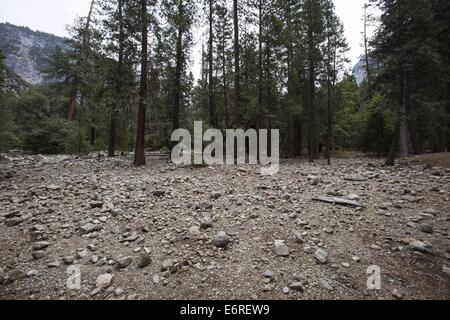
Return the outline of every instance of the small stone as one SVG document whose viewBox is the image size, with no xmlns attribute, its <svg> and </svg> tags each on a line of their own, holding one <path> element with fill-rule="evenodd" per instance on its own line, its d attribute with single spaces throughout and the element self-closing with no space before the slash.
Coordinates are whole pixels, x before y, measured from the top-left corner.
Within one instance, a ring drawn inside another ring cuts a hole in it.
<svg viewBox="0 0 450 320">
<path fill-rule="evenodd" d="M 152 192 L 153 196 L 158 197 L 163 197 L 166 193 L 166 191 L 162 190 L 156 190 Z"/>
<path fill-rule="evenodd" d="M 372 244 L 371 247 L 372 249 L 377 250 L 381 250 L 381 247 L 375 244 Z"/>
<path fill-rule="evenodd" d="M 152 262 L 151 255 L 146 252 L 144 252 L 140 255 L 137 266 L 141 269 L 145 268 L 151 264 Z"/>
<path fill-rule="evenodd" d="M 196 208 L 199 210 L 209 210 L 213 208 L 213 204 L 207 201 L 204 201 L 202 202 L 198 204 L 197 204 Z"/>
<path fill-rule="evenodd" d="M 201 234 L 200 227 L 196 226 L 194 226 L 189 229 L 189 234 L 195 237 L 200 235 Z"/>
<path fill-rule="evenodd" d="M 45 249 L 50 246 L 49 242 L 44 242 L 45 241 L 41 242 L 38 242 L 34 243 L 32 247 L 33 251 L 37 251 Z"/>
<path fill-rule="evenodd" d="M 63 263 L 66 265 L 72 265 L 75 260 L 75 257 L 71 256 L 67 256 L 63 258 Z"/>
<path fill-rule="evenodd" d="M 265 277 L 263 278 L 273 279 L 274 277 L 274 272 L 270 270 L 266 270 L 263 275 Z"/>
<path fill-rule="evenodd" d="M 328 256 L 327 252 L 326 252 L 322 249 L 317 249 L 314 254 L 314 258 L 320 263 L 322 264 L 326 264 L 328 261 Z"/>
<path fill-rule="evenodd" d="M 82 251 L 77 252 L 77 258 L 80 259 L 85 259 L 89 254 L 90 253 L 86 250 L 82 250 Z"/>
<path fill-rule="evenodd" d="M 32 253 L 32 257 L 36 260 L 39 260 L 43 258 L 45 256 L 45 252 L 43 251 L 35 251 Z"/>
<path fill-rule="evenodd" d="M 205 230 L 208 229 L 212 228 L 213 226 L 213 222 L 211 218 L 212 217 L 206 216 L 201 220 L 201 223 L 200 228 Z"/>
<path fill-rule="evenodd" d="M 283 240 L 275 240 L 274 244 L 275 248 L 275 254 L 278 256 L 282 256 L 284 257 L 289 256 L 290 252 L 290 251 L 289 247 L 285 244 Z"/>
<path fill-rule="evenodd" d="M 104 203 L 100 201 L 94 201 L 96 202 L 91 202 L 90 205 L 90 207 L 94 209 L 95 208 L 102 208 Z"/>
<path fill-rule="evenodd" d="M 348 200 L 355 201 L 356 201 L 360 200 L 360 196 L 356 194 L 351 194 L 347 196 Z"/>
<path fill-rule="evenodd" d="M 79 227 L 81 234 L 87 234 L 92 233 L 96 231 L 100 231 L 102 229 L 101 225 L 97 225 L 90 223 L 88 223 Z"/>
<path fill-rule="evenodd" d="M 26 278 L 26 273 L 22 271 L 18 270 L 14 270 L 9 274 L 9 278 L 11 281 L 15 281 L 20 280 Z"/>
<path fill-rule="evenodd" d="M 99 257 L 95 255 L 93 255 L 90 260 L 91 263 L 95 264 L 99 261 Z"/>
<path fill-rule="evenodd" d="M 284 294 L 286 295 L 290 293 L 290 288 L 288 287 L 283 287 L 283 289 L 282 289 Z"/>
<path fill-rule="evenodd" d="M 324 279 L 320 279 L 319 282 L 322 288 L 328 291 L 333 291 L 334 289 L 332 285 L 326 280 Z"/>
<path fill-rule="evenodd" d="M 27 272 L 26 276 L 30 278 L 33 277 L 37 276 L 39 273 L 37 270 L 31 270 Z"/>
<path fill-rule="evenodd" d="M 228 245 L 230 241 L 229 237 L 226 233 L 222 231 L 217 234 L 213 241 L 213 245 L 218 248 L 227 248 Z"/>
<path fill-rule="evenodd" d="M 117 262 L 119 268 L 122 269 L 127 268 L 132 262 L 132 258 L 130 257 L 126 257 L 119 259 Z"/>
<path fill-rule="evenodd" d="M 425 243 L 421 241 L 416 241 L 410 244 L 411 248 L 413 251 L 417 251 L 422 253 L 431 254 L 432 252 L 432 245 L 430 244 Z"/>
<path fill-rule="evenodd" d="M 113 274 L 103 274 L 98 277 L 96 281 L 96 288 L 101 289 L 107 289 L 111 284 L 113 280 L 114 276 Z"/>
<path fill-rule="evenodd" d="M 295 282 L 290 285 L 290 289 L 291 289 L 298 292 L 304 292 L 304 291 L 302 283 L 298 282 Z"/>
<path fill-rule="evenodd" d="M 295 231 L 294 234 L 294 238 L 296 243 L 301 244 L 303 244 L 305 241 L 301 232 L 297 231 Z"/>
<path fill-rule="evenodd" d="M 356 262 L 360 262 L 361 260 L 359 257 L 355 256 L 354 257 L 353 255 L 352 260 Z"/>
<path fill-rule="evenodd" d="M 160 283 L 161 280 L 159 275 L 154 275 L 152 278 L 152 283 L 156 285 Z"/>
<path fill-rule="evenodd" d="M 168 259 L 164 261 L 163 260 L 162 268 L 161 266 L 161 271 L 163 271 L 163 272 L 168 270 L 172 268 L 174 265 L 175 264 L 173 260 L 172 259 Z"/>
<path fill-rule="evenodd" d="M 443 267 L 443 272 L 448 276 L 450 276 L 450 267 L 445 265 Z"/>
<path fill-rule="evenodd" d="M 421 232 L 429 234 L 432 234 L 434 231 L 432 226 L 424 224 L 421 224 L 419 228 Z"/>
<path fill-rule="evenodd" d="M 403 295 L 396 289 L 395 288 L 392 292 L 393 297 L 395 297 L 397 299 L 401 300 L 403 297 Z"/>
<path fill-rule="evenodd" d="M 341 264 L 346 268 L 350 268 L 350 264 L 345 262 Z"/>
<path fill-rule="evenodd" d="M 123 210 L 118 208 L 115 208 L 110 211 L 110 212 L 113 217 L 123 216 L 124 212 Z"/>
<path fill-rule="evenodd" d="M 55 268 L 59 268 L 61 265 L 62 264 L 58 261 L 51 261 L 53 262 L 49 262 L 47 265 L 47 267 L 51 269 Z"/>
</svg>

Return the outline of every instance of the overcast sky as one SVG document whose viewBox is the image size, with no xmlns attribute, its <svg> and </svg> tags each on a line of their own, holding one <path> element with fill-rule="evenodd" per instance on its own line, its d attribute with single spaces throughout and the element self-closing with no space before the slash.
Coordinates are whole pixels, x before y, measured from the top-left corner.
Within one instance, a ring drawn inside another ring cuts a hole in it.
<svg viewBox="0 0 450 320">
<path fill-rule="evenodd" d="M 8 22 L 16 25 L 27 26 L 34 30 L 42 31 L 54 34 L 60 36 L 67 36 L 66 25 L 71 24 L 77 16 L 86 16 L 89 9 L 90 0 L 0 0 L 0 22 Z M 352 65 L 356 63 L 362 52 L 361 46 L 363 25 L 361 19 L 365 0 L 332 0 L 335 2 L 337 14 L 343 22 L 345 27 L 345 34 L 350 47 L 350 51 L 347 56 L 352 60 Z M 197 52 L 194 52 L 194 56 L 198 56 Z"/>
</svg>

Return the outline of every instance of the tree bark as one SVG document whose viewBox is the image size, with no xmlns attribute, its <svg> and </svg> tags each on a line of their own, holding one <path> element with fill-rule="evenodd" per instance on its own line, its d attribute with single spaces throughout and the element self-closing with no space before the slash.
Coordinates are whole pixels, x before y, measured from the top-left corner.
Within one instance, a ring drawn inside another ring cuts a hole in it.
<svg viewBox="0 0 450 320">
<path fill-rule="evenodd" d="M 137 133 L 134 164 L 137 166 L 142 166 L 146 165 L 145 150 L 145 125 L 146 117 L 147 95 L 148 62 L 148 33 L 147 0 L 141 0 L 142 38 L 141 71 L 140 92 L 140 96 L 138 120 Z"/>
<path fill-rule="evenodd" d="M 208 79 L 209 77 L 208 84 L 208 101 L 209 109 L 210 125 L 217 129 L 218 125 L 216 122 L 215 104 L 214 97 L 214 88 L 213 65 L 213 16 L 214 12 L 213 5 L 213 0 L 209 0 L 209 41 L 208 58 L 209 74 Z"/>
<path fill-rule="evenodd" d="M 123 97 L 122 95 L 123 87 L 122 83 L 123 69 L 124 45 L 124 37 L 123 14 L 123 0 L 118 0 L 118 9 L 119 31 L 119 49 L 117 70 L 116 79 L 116 84 L 117 102 L 121 108 L 122 106 Z M 116 144 L 117 134 L 117 107 L 113 107 L 110 118 L 109 130 L 108 139 L 108 157 L 114 157 L 115 155 Z"/>
<path fill-rule="evenodd" d="M 181 81 L 182 65 L 183 63 L 182 58 L 182 54 L 183 43 L 182 41 L 183 31 L 181 23 L 178 27 L 177 41 L 176 50 L 176 67 L 175 74 L 174 97 L 174 103 L 172 121 L 173 132 L 174 131 L 180 128 L 180 120 L 181 98 Z M 183 0 L 179 0 L 178 9 L 178 13 L 180 19 L 183 15 Z"/>
<path fill-rule="evenodd" d="M 235 66 L 235 128 L 240 128 L 240 117 L 241 99 L 240 76 L 240 54 L 239 31 L 239 25 L 238 4 L 238 0 L 233 0 L 234 16 L 234 44 Z"/>
<path fill-rule="evenodd" d="M 87 59 L 87 48 L 89 41 L 89 31 L 90 25 L 92 18 L 93 9 L 95 4 L 95 0 L 92 0 L 91 3 L 89 12 L 87 18 L 85 28 L 84 27 L 82 42 L 79 55 L 79 58 L 77 62 L 77 68 L 83 65 Z M 77 69 L 75 74 L 72 89 L 70 93 L 68 108 L 68 121 L 74 121 L 75 117 L 77 97 L 81 84 L 81 78 L 79 74 Z"/>
<path fill-rule="evenodd" d="M 400 72 L 400 98 L 399 96 L 400 101 L 399 122 L 399 132 L 400 154 L 400 158 L 404 158 L 408 157 L 409 153 L 408 142 L 409 141 L 408 136 L 408 123 L 406 105 L 405 79 L 405 75 L 402 69 Z"/>
</svg>

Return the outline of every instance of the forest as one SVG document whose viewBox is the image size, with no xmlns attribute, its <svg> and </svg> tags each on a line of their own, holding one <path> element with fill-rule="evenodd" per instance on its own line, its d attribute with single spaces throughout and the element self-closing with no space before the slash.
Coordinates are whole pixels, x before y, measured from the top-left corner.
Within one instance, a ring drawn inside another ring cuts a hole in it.
<svg viewBox="0 0 450 320">
<path fill-rule="evenodd" d="M 343 25 L 336 14 L 332 0 L 220 0 L 198 1 L 170 0 L 92 0 L 87 16 L 78 20 L 71 26 L 67 49 L 55 51 L 45 72 L 46 84 L 32 87 L 19 95 L 2 90 L 0 116 L 0 150 L 19 148 L 33 153 L 52 154 L 66 153 L 81 154 L 107 149 L 111 158 L 118 152 L 135 151 L 135 165 L 145 164 L 145 150 L 171 150 L 170 133 L 179 128 L 192 128 L 194 121 L 204 121 L 210 128 L 280 129 L 281 151 L 284 157 L 308 156 L 310 162 L 323 156 L 331 162 L 333 152 L 350 150 L 388 156 L 387 164 L 393 164 L 396 156 L 448 151 L 449 145 L 449 2 L 444 0 L 397 1 L 385 0 L 367 1 L 361 21 L 365 30 L 371 25 L 377 28 L 374 37 L 364 32 L 361 37 L 364 51 L 366 79 L 359 87 L 348 69 L 347 46 Z M 197 80 L 191 67 L 195 44 L 199 40 L 202 48 L 201 67 Z M 372 14 L 375 8 L 382 13 L 378 16 Z"/>
</svg>

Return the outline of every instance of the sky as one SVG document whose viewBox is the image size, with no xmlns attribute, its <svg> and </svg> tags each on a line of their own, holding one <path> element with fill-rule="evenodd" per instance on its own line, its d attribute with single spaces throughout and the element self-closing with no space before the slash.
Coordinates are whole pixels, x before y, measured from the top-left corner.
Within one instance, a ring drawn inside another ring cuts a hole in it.
<svg viewBox="0 0 450 320">
<path fill-rule="evenodd" d="M 54 34 L 60 36 L 67 36 L 66 26 L 74 21 L 76 17 L 87 15 L 89 8 L 90 0 L 0 0 L 0 22 L 8 22 L 17 25 L 26 26 L 33 30 L 41 31 Z M 366 0 L 333 0 L 336 7 L 336 13 L 344 24 L 345 30 L 345 35 L 350 48 L 348 55 L 352 65 L 357 63 L 362 52 L 361 44 L 362 40 L 363 23 L 361 20 L 363 12 L 363 6 Z M 198 65 L 199 48 L 194 48 L 194 69 L 198 69 L 195 65 Z"/>
</svg>

